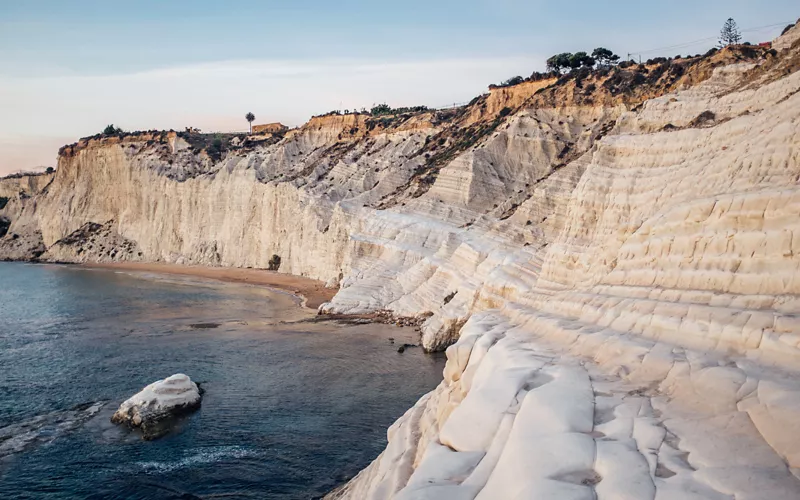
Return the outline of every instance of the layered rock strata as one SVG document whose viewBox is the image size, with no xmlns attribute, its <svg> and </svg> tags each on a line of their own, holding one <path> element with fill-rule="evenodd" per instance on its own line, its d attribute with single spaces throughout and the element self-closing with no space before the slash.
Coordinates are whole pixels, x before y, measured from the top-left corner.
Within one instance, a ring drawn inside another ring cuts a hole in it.
<svg viewBox="0 0 800 500">
<path fill-rule="evenodd" d="M 281 256 L 281 271 L 317 278 L 341 288 L 321 312 L 364 313 L 386 310 L 397 316 L 422 318 L 422 345 L 429 350 L 449 347 L 444 381 L 390 428 L 388 448 L 372 465 L 332 496 L 353 498 L 800 498 L 800 383 L 800 272 L 800 71 L 800 45 L 797 26 L 775 42 L 776 50 L 736 46 L 709 56 L 532 82 L 495 90 L 460 109 L 383 117 L 355 115 L 317 117 L 273 142 L 229 151 L 218 161 L 176 133 L 90 139 L 64 149 L 54 183 L 16 216 L 10 230 L 39 238 L 47 261 L 134 260 L 266 268 L 273 255 Z M 0 242 L 0 256 L 9 246 L 8 236 Z"/>
</svg>

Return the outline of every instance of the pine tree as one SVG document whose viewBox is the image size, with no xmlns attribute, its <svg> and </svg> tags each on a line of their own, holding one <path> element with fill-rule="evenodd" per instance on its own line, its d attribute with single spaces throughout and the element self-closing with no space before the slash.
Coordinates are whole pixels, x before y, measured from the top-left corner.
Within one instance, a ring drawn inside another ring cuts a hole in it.
<svg viewBox="0 0 800 500">
<path fill-rule="evenodd" d="M 720 42 L 719 40 L 720 47 L 725 47 L 729 45 L 740 43 L 742 38 L 741 34 L 736 23 L 733 18 L 728 18 L 720 32 Z"/>
<path fill-rule="evenodd" d="M 601 67 L 608 67 L 617 64 L 620 58 L 619 56 L 615 54 L 610 50 L 602 47 L 598 47 L 592 52 L 591 57 L 594 58 Z"/>
</svg>

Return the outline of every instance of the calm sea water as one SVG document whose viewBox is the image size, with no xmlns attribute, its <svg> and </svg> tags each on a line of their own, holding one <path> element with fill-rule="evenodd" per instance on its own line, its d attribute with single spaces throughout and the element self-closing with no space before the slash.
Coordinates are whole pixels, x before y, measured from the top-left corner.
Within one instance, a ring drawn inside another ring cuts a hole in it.
<svg viewBox="0 0 800 500">
<path fill-rule="evenodd" d="M 75 498 L 238 498 L 295 499 L 319 497 L 365 467 L 386 445 L 386 428 L 440 381 L 444 360 L 412 348 L 400 355 L 387 338 L 409 341 L 414 331 L 390 326 L 297 323 L 309 314 L 296 306 L 293 297 L 261 288 L 160 276 L 137 275 L 69 267 L 0 263 L 0 498 L 70 499 Z M 201 409 L 180 422 L 174 433 L 150 443 L 108 421 L 119 403 L 152 381 L 180 372 L 186 373 L 206 389 Z"/>
</svg>

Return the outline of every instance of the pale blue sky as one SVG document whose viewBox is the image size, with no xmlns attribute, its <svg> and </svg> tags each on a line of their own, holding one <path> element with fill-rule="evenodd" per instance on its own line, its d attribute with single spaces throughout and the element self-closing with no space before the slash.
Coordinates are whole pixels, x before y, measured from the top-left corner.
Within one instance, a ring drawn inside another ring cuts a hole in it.
<svg viewBox="0 0 800 500">
<path fill-rule="evenodd" d="M 208 130 L 245 130 L 244 112 L 253 111 L 259 122 L 277 120 L 296 126 L 313 114 L 341 107 L 360 107 L 383 101 L 396 105 L 441 105 L 468 100 L 484 91 L 489 83 L 543 69 L 545 58 L 555 52 L 585 50 L 604 45 L 622 55 L 714 37 L 727 16 L 734 17 L 743 29 L 793 21 L 800 13 L 796 0 L 775 0 L 766 8 L 753 0 L 645 2 L 628 0 L 612 2 L 491 0 L 376 2 L 348 0 L 330 1 L 190 1 L 0 0 L 0 173 L 54 163 L 58 145 L 98 131 L 111 122 L 128 129 L 199 127 Z M 689 46 L 647 53 L 644 57 L 702 52 L 714 44 L 711 40 Z M 783 25 L 743 33 L 746 40 L 757 42 L 775 37 Z"/>
</svg>

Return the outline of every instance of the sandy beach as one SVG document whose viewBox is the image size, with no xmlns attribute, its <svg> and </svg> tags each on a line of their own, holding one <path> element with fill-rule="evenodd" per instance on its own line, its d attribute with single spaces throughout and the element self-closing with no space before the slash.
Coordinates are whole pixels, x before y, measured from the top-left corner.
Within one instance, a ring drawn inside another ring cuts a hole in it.
<svg viewBox="0 0 800 500">
<path fill-rule="evenodd" d="M 325 287 L 323 283 L 317 280 L 298 276 L 259 269 L 254 269 L 223 267 L 191 266 L 163 263 L 119 262 L 121 263 L 95 263 L 81 264 L 86 267 L 159 273 L 199 277 L 229 282 L 244 283 L 269 287 L 290 292 L 303 298 L 303 307 L 315 310 L 323 303 L 328 301 L 334 296 L 338 289 Z"/>
</svg>

